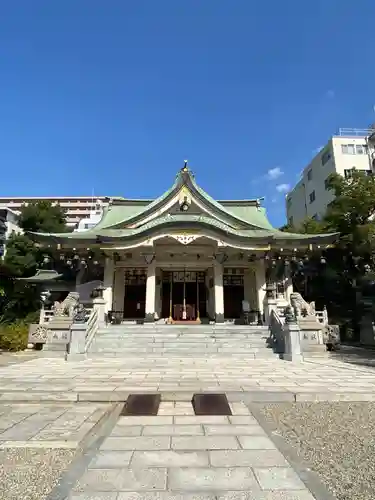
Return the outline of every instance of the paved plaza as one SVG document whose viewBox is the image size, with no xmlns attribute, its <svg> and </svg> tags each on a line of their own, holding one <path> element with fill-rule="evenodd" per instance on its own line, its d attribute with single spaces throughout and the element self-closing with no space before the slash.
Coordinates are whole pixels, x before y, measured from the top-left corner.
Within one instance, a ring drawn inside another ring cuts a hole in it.
<svg viewBox="0 0 375 500">
<path fill-rule="evenodd" d="M 37 357 L 24 362 L 7 364 L 0 368 L 0 498 L 7 500 L 22 498 L 26 500 L 214 500 L 325 500 L 330 498 L 322 485 L 314 489 L 290 458 L 255 410 L 255 403 L 319 401 L 375 401 L 375 371 L 373 366 L 351 363 L 343 356 L 310 358 L 301 363 L 286 362 L 275 357 L 249 360 L 239 357 L 155 357 L 150 364 L 150 357 L 140 357 L 89 359 L 72 362 L 57 358 Z M 195 416 L 191 401 L 192 395 L 197 392 L 218 392 L 227 394 L 233 416 Z M 128 395 L 136 393 L 161 393 L 162 400 L 156 417 L 121 417 L 120 412 Z"/>
<path fill-rule="evenodd" d="M 78 402 L 106 402 L 125 401 L 129 393 L 140 392 L 161 392 L 164 400 L 190 401 L 194 392 L 226 392 L 229 400 L 280 401 L 343 400 L 372 401 L 375 397 L 375 370 L 371 367 L 348 364 L 339 359 L 313 358 L 303 363 L 291 363 L 276 358 L 251 360 L 240 358 L 154 358 L 151 364 L 150 358 L 114 358 L 90 359 L 74 362 L 67 362 L 62 359 L 50 359 L 40 358 L 0 368 L 0 402 L 38 402 L 43 401 Z"/>
</svg>

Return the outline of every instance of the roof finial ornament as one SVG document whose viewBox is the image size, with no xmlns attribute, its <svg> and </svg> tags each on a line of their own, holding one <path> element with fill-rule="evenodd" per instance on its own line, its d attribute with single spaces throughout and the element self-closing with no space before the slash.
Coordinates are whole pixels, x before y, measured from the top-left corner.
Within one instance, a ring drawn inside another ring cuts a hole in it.
<svg viewBox="0 0 375 500">
<path fill-rule="evenodd" d="M 188 171 L 188 160 L 184 160 L 184 165 L 182 169 L 185 173 L 186 172 Z"/>
</svg>

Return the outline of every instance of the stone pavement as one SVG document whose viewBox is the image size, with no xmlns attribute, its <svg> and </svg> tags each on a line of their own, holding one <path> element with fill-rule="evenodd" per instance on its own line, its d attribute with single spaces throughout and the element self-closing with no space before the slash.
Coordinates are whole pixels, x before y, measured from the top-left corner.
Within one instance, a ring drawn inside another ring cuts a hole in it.
<svg viewBox="0 0 375 500">
<path fill-rule="evenodd" d="M 83 444 L 84 439 L 111 410 L 111 405 L 105 404 L 66 404 L 62 405 L 34 404 L 0 404 L 0 449 L 15 448 L 69 448 L 74 449 Z"/>
<path fill-rule="evenodd" d="M 70 500 L 208 500 L 314 500 L 313 496 L 244 404 L 239 402 L 231 404 L 233 416 L 195 416 L 190 402 L 162 402 L 157 417 L 120 417 L 107 438 L 103 442 L 81 477 L 76 482 L 71 493 L 66 498 Z"/>
<path fill-rule="evenodd" d="M 67 362 L 62 359 L 37 358 L 24 363 L 0 368 L 0 402 L 40 402 L 44 401 L 57 402 L 96 402 L 125 401 L 129 393 L 140 392 L 161 392 L 164 401 L 190 401 L 194 392 L 225 392 L 230 401 L 287 401 L 336 400 L 369 401 L 375 400 L 375 370 L 371 367 L 348 364 L 337 359 L 317 358 L 300 363 L 292 363 L 278 359 L 263 359 L 249 360 L 239 357 L 223 358 L 188 358 L 180 357 L 160 358 L 156 357 L 152 360 L 139 356 L 134 358 L 90 359 L 74 362 Z"/>
</svg>

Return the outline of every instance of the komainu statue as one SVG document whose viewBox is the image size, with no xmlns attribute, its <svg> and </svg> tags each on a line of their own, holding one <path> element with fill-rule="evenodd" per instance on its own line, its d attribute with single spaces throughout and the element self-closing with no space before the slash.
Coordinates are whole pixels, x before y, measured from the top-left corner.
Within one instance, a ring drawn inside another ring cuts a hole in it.
<svg viewBox="0 0 375 500">
<path fill-rule="evenodd" d="M 61 302 L 55 301 L 53 308 L 54 317 L 73 317 L 76 308 L 79 302 L 79 293 L 75 292 L 70 292 L 65 299 Z"/>
<path fill-rule="evenodd" d="M 290 301 L 295 313 L 296 317 L 300 317 L 315 316 L 315 302 L 313 301 L 309 303 L 304 300 L 300 293 L 296 292 L 292 292 L 290 296 Z"/>
</svg>

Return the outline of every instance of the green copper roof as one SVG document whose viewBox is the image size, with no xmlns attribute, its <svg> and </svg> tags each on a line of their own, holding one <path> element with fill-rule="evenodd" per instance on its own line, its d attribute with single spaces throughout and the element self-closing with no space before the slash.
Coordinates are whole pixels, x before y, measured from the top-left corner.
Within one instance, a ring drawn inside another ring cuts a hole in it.
<svg viewBox="0 0 375 500">
<path fill-rule="evenodd" d="M 218 216 L 227 220 L 229 225 L 241 228 L 273 229 L 266 215 L 265 209 L 260 206 L 258 200 L 237 200 L 226 200 L 221 203 L 215 200 L 210 196 L 201 188 L 197 184 L 190 170 L 184 168 L 178 174 L 174 183 L 170 189 L 154 201 L 146 200 L 129 200 L 118 198 L 112 199 L 112 203 L 107 208 L 104 213 L 102 219 L 91 231 L 97 232 L 99 229 L 110 228 L 118 228 L 139 222 L 145 217 L 152 215 L 157 210 L 162 210 L 166 203 L 174 197 L 185 186 L 201 203 L 212 211 L 217 213 Z"/>
<path fill-rule="evenodd" d="M 196 232 L 204 229 L 213 232 L 219 232 L 229 237 L 244 240 L 252 239 L 270 242 L 275 241 L 287 242 L 292 240 L 305 241 L 331 240 L 336 235 L 305 235 L 282 232 L 272 227 L 267 217 L 265 209 L 260 206 L 259 200 L 226 200 L 219 202 L 210 197 L 203 189 L 198 186 L 190 170 L 185 166 L 178 174 L 172 187 L 156 200 L 128 200 L 120 197 L 111 199 L 109 206 L 105 208 L 101 221 L 88 231 L 58 234 L 31 234 L 36 241 L 45 241 L 51 238 L 57 242 L 107 243 L 111 241 L 128 240 L 138 240 L 147 235 L 162 234 L 163 230 L 180 230 L 192 229 Z M 196 200 L 195 208 L 203 207 L 202 212 L 198 214 L 189 211 L 185 212 L 169 213 L 168 208 L 183 188 L 191 196 L 192 200 Z"/>
</svg>

